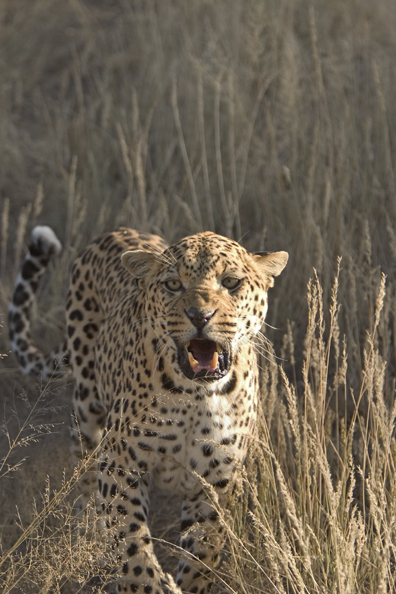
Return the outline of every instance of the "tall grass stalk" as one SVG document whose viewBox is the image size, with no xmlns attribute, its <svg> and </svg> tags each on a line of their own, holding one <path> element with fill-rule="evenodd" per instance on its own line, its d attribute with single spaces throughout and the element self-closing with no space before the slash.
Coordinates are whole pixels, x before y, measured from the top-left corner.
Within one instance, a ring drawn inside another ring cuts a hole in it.
<svg viewBox="0 0 396 594">
<path fill-rule="evenodd" d="M 52 225 L 66 248 L 43 282 L 38 310 L 37 339 L 48 351 L 63 331 L 63 313 L 69 267 L 76 253 L 103 231 L 122 224 L 161 234 L 170 242 L 203 228 L 233 237 L 251 250 L 289 250 L 290 263 L 271 291 L 266 335 L 280 359 L 271 354 L 268 343 L 259 341 L 262 392 L 258 432 L 246 469 L 241 470 L 241 497 L 232 516 L 224 515 L 231 555 L 221 570 L 219 590 L 241 592 L 359 592 L 370 594 L 394 590 L 395 493 L 394 398 L 396 370 L 396 289 L 394 277 L 396 254 L 395 162 L 396 112 L 396 76 L 394 67 L 396 14 L 393 0 L 329 1 L 245 0 L 136 2 L 131 0 L 98 1 L 4 0 L 0 5 L 0 55 L 5 56 L 0 71 L 0 209 L 1 215 L 0 310 L 5 313 L 27 235 L 35 223 Z M 61 582 L 41 582 L 37 575 L 54 576 L 46 566 L 52 553 L 44 538 L 62 497 L 39 522 L 19 547 L 8 546 L 5 587 L 27 584 L 41 592 L 53 591 L 72 578 L 72 565 L 77 562 L 76 576 L 91 572 L 72 553 L 66 574 L 60 567 L 63 555 L 54 552 Z M 9 398 L 15 390 L 15 365 L 9 356 L 1 361 L 1 394 Z M 20 505 L 28 508 L 24 491 L 16 486 L 13 492 Z M 79 550 L 80 559 L 91 558 L 88 541 Z M 29 386 L 28 396 L 17 404 L 21 413 L 35 388 Z M 5 336 L 0 336 L 0 353 L 10 351 Z M 59 541 L 71 535 L 69 519 Z M 29 543 L 35 542 L 36 552 L 29 557 Z M 0 455 L 7 460 L 8 441 Z M 24 476 L 24 465 L 13 476 Z"/>
</svg>

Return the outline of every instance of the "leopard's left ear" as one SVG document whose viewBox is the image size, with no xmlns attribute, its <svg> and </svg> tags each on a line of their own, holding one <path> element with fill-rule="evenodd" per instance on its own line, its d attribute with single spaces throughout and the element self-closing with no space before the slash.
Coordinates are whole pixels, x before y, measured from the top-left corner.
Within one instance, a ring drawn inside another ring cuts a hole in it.
<svg viewBox="0 0 396 594">
<path fill-rule="evenodd" d="M 121 257 L 121 261 L 124 267 L 136 278 L 141 279 L 145 277 L 153 267 L 154 264 L 157 260 L 157 254 L 152 252 L 148 252 L 143 250 L 132 250 L 124 253 Z"/>
<path fill-rule="evenodd" d="M 286 265 L 289 257 L 288 253 L 283 251 L 269 253 L 271 252 L 259 252 L 252 255 L 256 264 L 263 273 L 269 277 L 270 283 L 271 288 L 274 284 L 274 277 L 278 276 L 282 272 Z"/>
</svg>

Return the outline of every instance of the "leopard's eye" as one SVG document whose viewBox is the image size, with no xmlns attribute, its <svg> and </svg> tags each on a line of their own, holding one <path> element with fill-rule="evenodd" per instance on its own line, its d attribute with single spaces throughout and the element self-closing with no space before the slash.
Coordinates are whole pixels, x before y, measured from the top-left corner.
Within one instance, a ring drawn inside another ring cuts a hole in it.
<svg viewBox="0 0 396 594">
<path fill-rule="evenodd" d="M 164 282 L 166 288 L 170 291 L 174 292 L 178 291 L 182 288 L 182 284 L 180 280 L 176 279 L 170 279 L 170 280 Z"/>
<path fill-rule="evenodd" d="M 222 284 L 225 288 L 229 290 L 233 290 L 237 288 L 241 285 L 242 281 L 242 279 L 233 277 L 227 277 L 222 280 Z"/>
</svg>

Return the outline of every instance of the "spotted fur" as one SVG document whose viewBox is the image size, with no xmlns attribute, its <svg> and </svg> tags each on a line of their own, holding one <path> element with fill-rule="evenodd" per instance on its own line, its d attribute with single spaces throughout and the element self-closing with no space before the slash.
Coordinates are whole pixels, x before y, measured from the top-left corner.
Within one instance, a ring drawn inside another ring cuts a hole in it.
<svg viewBox="0 0 396 594">
<path fill-rule="evenodd" d="M 226 506 L 255 428 L 258 391 L 258 373 L 254 341 L 263 324 L 267 310 L 267 292 L 286 264 L 288 255 L 284 252 L 262 255 L 250 254 L 236 242 L 209 232 L 188 237 L 169 247 L 158 237 L 124 228 L 99 238 L 78 257 L 73 266 L 67 303 L 67 345 L 75 382 L 74 409 L 85 450 L 90 453 L 101 444 L 98 480 L 107 527 L 115 527 L 115 544 L 119 557 L 119 590 L 144 594 L 208 593 L 212 583 L 213 568 L 218 566 L 225 538 L 214 497 L 222 508 Z M 54 371 L 53 358 L 42 355 L 31 343 L 29 313 L 38 279 L 51 257 L 60 251 L 55 236 L 35 230 L 10 306 L 10 337 L 20 365 L 26 370 L 51 375 Z M 186 558 L 180 562 L 176 581 L 163 572 L 154 553 L 147 520 L 149 506 L 148 487 L 152 478 L 160 489 L 183 493 L 181 546 L 186 550 Z"/>
</svg>

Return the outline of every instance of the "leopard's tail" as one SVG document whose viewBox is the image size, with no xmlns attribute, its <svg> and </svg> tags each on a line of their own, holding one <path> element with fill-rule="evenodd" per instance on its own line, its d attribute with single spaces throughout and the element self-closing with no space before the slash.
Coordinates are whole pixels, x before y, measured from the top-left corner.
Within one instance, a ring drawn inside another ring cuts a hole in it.
<svg viewBox="0 0 396 594">
<path fill-rule="evenodd" d="M 45 354 L 34 345 L 31 335 L 31 321 L 33 305 L 36 299 L 36 293 L 40 277 L 43 275 L 51 259 L 61 252 L 62 246 L 52 229 L 46 226 L 36 226 L 32 232 L 28 248 L 28 252 L 25 257 L 14 288 L 9 308 L 8 322 L 9 336 L 12 350 L 18 361 L 21 370 L 26 374 L 30 373 L 38 375 L 45 381 L 64 374 L 68 359 L 66 340 L 49 354 Z"/>
</svg>

